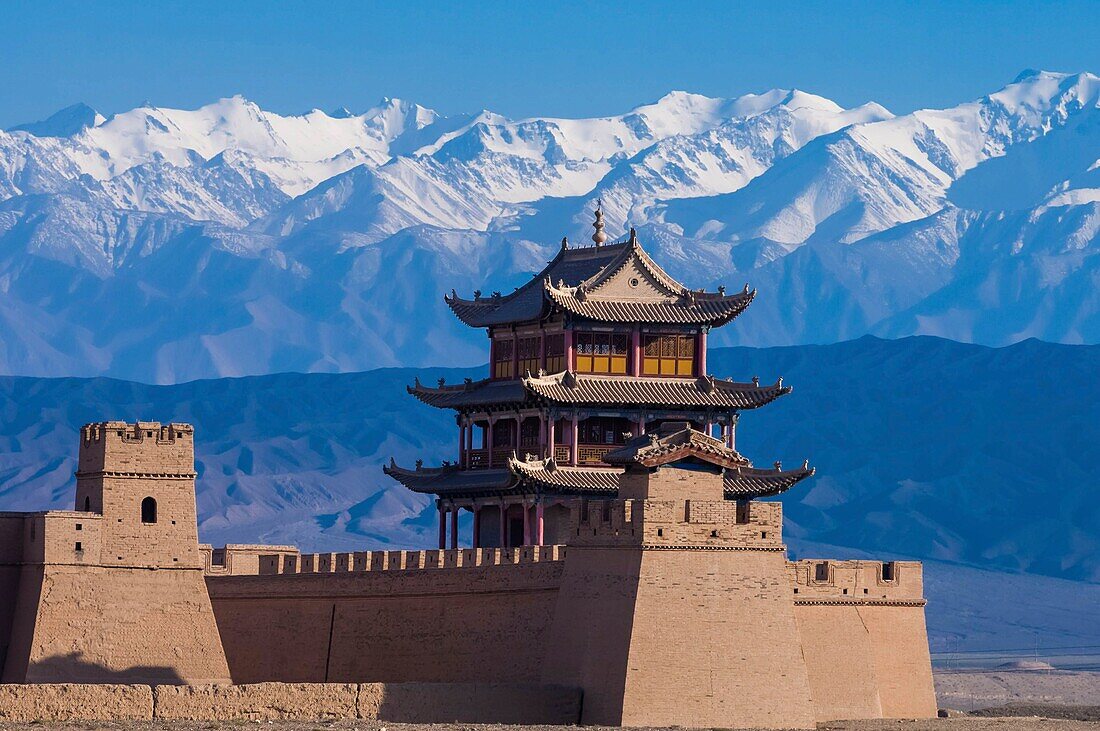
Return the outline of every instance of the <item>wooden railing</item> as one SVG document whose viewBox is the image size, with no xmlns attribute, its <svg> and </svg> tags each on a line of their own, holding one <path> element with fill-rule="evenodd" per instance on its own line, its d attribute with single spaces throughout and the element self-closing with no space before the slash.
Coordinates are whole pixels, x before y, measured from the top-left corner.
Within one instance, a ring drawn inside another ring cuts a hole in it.
<svg viewBox="0 0 1100 731">
<path fill-rule="evenodd" d="M 554 459 L 557 464 L 561 465 L 568 464 L 570 457 L 570 447 L 567 445 L 555 445 L 554 450 Z"/>
<path fill-rule="evenodd" d="M 600 465 L 604 464 L 602 459 L 605 454 L 617 448 L 617 445 L 588 445 L 581 443 L 578 447 L 578 464 L 585 465 Z"/>
</svg>

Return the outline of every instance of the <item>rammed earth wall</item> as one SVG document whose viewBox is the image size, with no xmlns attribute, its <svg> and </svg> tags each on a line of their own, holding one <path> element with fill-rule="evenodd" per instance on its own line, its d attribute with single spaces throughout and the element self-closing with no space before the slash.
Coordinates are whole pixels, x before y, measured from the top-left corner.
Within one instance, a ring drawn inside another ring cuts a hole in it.
<svg viewBox="0 0 1100 731">
<path fill-rule="evenodd" d="M 436 684 L 426 683 L 308 684 L 264 683 L 247 685 L 167 686 L 93 684 L 0 685 L 0 721 L 32 722 L 136 720 L 251 720 L 355 718 L 393 722 L 446 723 L 576 724 L 580 716 L 581 692 L 574 688 L 514 684 Z"/>
</svg>

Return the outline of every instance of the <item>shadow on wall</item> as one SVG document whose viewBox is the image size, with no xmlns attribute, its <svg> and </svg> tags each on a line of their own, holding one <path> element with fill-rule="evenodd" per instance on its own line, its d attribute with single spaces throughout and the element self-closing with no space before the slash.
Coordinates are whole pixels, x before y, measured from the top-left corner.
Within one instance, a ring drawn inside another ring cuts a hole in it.
<svg viewBox="0 0 1100 731">
<path fill-rule="evenodd" d="M 62 683 L 177 685 L 187 684 L 175 668 L 159 666 L 134 666 L 124 669 L 113 669 L 85 659 L 81 651 L 51 656 L 29 665 L 25 682 L 32 683 Z"/>
</svg>

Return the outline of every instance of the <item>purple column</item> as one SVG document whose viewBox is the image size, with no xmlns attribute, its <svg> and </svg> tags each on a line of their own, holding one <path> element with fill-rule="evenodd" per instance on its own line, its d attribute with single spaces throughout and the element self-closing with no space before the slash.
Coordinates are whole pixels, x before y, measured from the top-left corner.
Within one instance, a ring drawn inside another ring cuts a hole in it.
<svg viewBox="0 0 1100 731">
<path fill-rule="evenodd" d="M 537 503 L 536 510 L 536 545 L 544 545 L 544 506 L 541 501 Z"/>
<path fill-rule="evenodd" d="M 480 548 L 480 507 L 476 502 L 472 508 L 473 518 L 472 541 L 472 548 Z"/>
<path fill-rule="evenodd" d="M 494 421 L 490 415 L 486 435 L 486 466 L 490 469 L 493 465 L 493 427 Z"/>
<path fill-rule="evenodd" d="M 539 418 L 539 428 L 538 443 L 540 447 L 540 458 L 545 459 L 547 455 L 545 454 L 546 444 L 546 417 L 544 413 L 540 413 Z"/>
<path fill-rule="evenodd" d="M 631 353 L 631 374 L 636 377 L 641 375 L 641 360 L 642 359 L 640 326 L 635 325 L 632 332 Z"/>
<path fill-rule="evenodd" d="M 507 525 L 507 506 L 502 502 L 500 506 L 499 524 L 500 534 L 500 548 L 507 548 L 508 544 L 506 531 Z"/>
<path fill-rule="evenodd" d="M 438 501 L 439 521 L 439 549 L 444 549 L 446 545 L 446 510 L 441 500 Z"/>
<path fill-rule="evenodd" d="M 570 458 L 570 464 L 574 466 L 578 464 L 579 451 L 578 447 L 579 435 L 579 423 L 577 414 L 574 412 L 572 419 L 572 438 Z"/>
<path fill-rule="evenodd" d="M 451 506 L 450 522 L 451 526 L 450 549 L 458 549 L 458 516 L 459 510 L 458 506 Z"/>
<path fill-rule="evenodd" d="M 565 369 L 569 371 L 575 371 L 574 361 L 573 334 L 571 329 L 564 330 L 565 354 Z"/>
<path fill-rule="evenodd" d="M 548 427 L 547 449 L 548 451 L 547 457 L 554 457 L 555 451 L 555 421 L 548 412 L 547 417 L 549 422 Z"/>
<path fill-rule="evenodd" d="M 698 371 L 697 375 L 702 376 L 707 375 L 707 331 L 702 330 L 697 341 L 697 357 Z"/>
<path fill-rule="evenodd" d="M 524 545 L 531 545 L 532 542 L 531 537 L 530 514 L 530 507 L 526 502 L 522 504 L 523 514 L 523 531 Z"/>
<path fill-rule="evenodd" d="M 465 468 L 469 470 L 471 461 L 470 453 L 473 448 L 473 432 L 476 427 L 474 423 L 470 422 L 467 427 L 466 436 Z"/>
</svg>

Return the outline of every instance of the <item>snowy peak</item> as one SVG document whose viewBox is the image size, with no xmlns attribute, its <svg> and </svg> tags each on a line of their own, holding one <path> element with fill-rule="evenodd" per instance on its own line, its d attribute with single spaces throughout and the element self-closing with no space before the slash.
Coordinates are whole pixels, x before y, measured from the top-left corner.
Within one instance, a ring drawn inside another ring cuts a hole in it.
<svg viewBox="0 0 1100 731">
<path fill-rule="evenodd" d="M 77 103 L 55 113 L 46 119 L 37 122 L 22 124 L 11 128 L 11 132 L 20 131 L 29 133 L 37 137 L 70 137 L 87 128 L 102 124 L 105 118 L 92 108 L 84 103 Z"/>
</svg>

